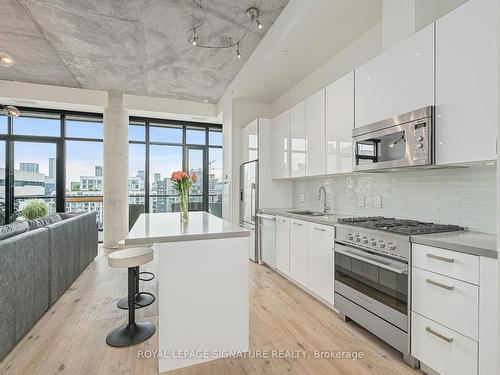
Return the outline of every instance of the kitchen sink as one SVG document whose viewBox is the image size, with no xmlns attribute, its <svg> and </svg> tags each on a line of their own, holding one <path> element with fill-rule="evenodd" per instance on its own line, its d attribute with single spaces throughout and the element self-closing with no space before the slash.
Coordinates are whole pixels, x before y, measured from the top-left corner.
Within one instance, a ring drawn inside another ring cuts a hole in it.
<svg viewBox="0 0 500 375">
<path fill-rule="evenodd" d="M 311 216 L 324 216 L 324 213 L 319 212 L 315 212 L 307 210 L 290 210 L 292 211 L 287 211 L 288 213 L 300 215 Z"/>
</svg>

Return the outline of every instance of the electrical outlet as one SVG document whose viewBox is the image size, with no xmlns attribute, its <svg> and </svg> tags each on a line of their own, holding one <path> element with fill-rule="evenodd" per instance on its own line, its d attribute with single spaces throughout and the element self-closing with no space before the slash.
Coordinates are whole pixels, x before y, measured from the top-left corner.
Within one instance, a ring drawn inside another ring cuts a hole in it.
<svg viewBox="0 0 500 375">
<path fill-rule="evenodd" d="M 302 193 L 300 195 L 300 202 L 303 203 L 305 202 L 305 195 L 306 194 Z"/>
<path fill-rule="evenodd" d="M 364 195 L 360 195 L 358 198 L 358 203 L 359 207 L 365 207 L 365 197 Z"/>
<path fill-rule="evenodd" d="M 375 208 L 382 208 L 382 197 L 380 196 L 375 196 L 374 200 L 374 204 Z"/>
</svg>

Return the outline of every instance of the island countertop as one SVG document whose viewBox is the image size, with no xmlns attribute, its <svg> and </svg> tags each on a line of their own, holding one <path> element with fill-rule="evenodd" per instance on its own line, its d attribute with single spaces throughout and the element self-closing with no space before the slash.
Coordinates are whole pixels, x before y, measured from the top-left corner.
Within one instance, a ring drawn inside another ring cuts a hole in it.
<svg viewBox="0 0 500 375">
<path fill-rule="evenodd" d="M 250 232 L 238 226 L 206 212 L 198 211 L 196 212 L 189 212 L 189 219 L 188 223 L 181 223 L 179 212 L 169 213 L 157 213 L 141 214 L 127 236 L 124 241 L 125 245 L 134 245 L 156 243 L 203 240 L 242 237 L 246 237 L 250 236 Z"/>
</svg>

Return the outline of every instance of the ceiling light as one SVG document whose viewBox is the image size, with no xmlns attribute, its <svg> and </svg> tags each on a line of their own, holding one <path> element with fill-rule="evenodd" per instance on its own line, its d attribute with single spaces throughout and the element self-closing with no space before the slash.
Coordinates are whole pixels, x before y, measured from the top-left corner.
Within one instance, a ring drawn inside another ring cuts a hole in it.
<svg viewBox="0 0 500 375">
<path fill-rule="evenodd" d="M 5 53 L 0 53 L 0 66 L 2 66 L 6 67 L 14 65 L 15 62 L 13 58 L 9 55 Z"/>
<path fill-rule="evenodd" d="M 16 107 L 12 106 L 8 106 L 2 105 L 4 111 L 7 116 L 12 117 L 18 117 L 20 114 L 20 112 Z"/>
<path fill-rule="evenodd" d="M 186 40 L 192 45 L 199 48 L 220 49 L 224 49 L 231 48 L 235 46 L 237 47 L 237 51 L 236 55 L 239 60 L 241 56 L 239 49 L 240 44 L 249 33 L 251 27 L 256 23 L 258 29 L 262 29 L 263 26 L 259 19 L 260 14 L 260 9 L 256 7 L 249 7 L 245 12 L 246 16 L 240 26 L 246 30 L 239 38 L 234 38 L 229 37 L 229 43 L 215 44 L 208 43 L 208 37 L 204 37 L 202 45 L 196 34 L 197 30 L 201 28 L 207 22 L 208 18 L 207 12 L 201 0 L 191 0 L 202 14 L 202 20 L 190 28 L 186 32 Z"/>
</svg>

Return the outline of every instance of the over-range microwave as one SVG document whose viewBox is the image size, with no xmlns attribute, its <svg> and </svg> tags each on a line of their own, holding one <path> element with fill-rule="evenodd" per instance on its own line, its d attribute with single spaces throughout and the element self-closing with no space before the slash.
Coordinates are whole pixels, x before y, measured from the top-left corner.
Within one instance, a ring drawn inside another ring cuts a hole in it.
<svg viewBox="0 0 500 375">
<path fill-rule="evenodd" d="M 353 129 L 353 171 L 365 171 L 386 170 L 428 166 L 434 165 L 434 108 L 431 106 L 361 127 Z"/>
</svg>

